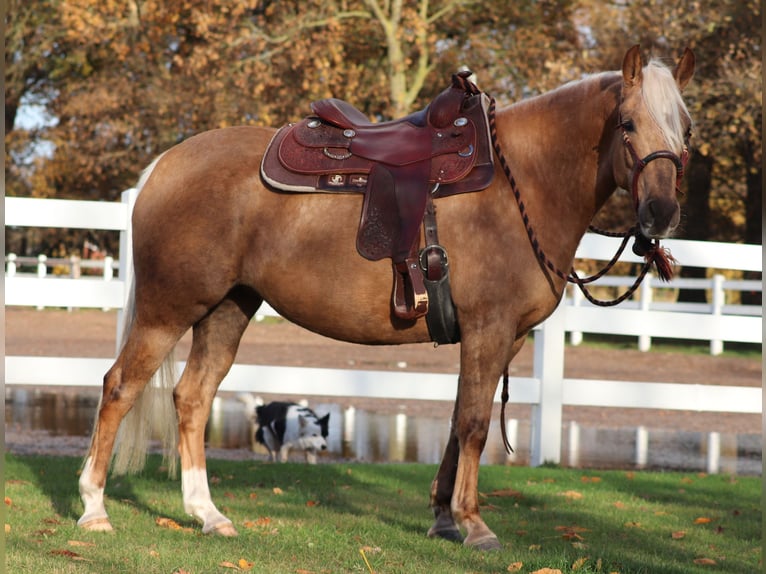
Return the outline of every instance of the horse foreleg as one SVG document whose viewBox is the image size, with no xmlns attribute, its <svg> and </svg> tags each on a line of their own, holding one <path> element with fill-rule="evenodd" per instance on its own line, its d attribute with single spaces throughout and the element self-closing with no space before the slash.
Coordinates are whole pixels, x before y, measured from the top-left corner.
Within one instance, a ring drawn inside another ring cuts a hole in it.
<svg viewBox="0 0 766 574">
<path fill-rule="evenodd" d="M 101 531 L 111 531 L 112 527 L 104 505 L 104 489 L 117 433 L 121 422 L 176 341 L 175 335 L 162 331 L 148 331 L 135 327 L 115 363 L 105 376 L 100 405 L 89 451 L 79 479 L 79 490 L 84 506 L 84 512 L 76 524 L 88 530 Z"/>
<path fill-rule="evenodd" d="M 511 349 L 503 348 L 501 332 L 497 332 L 493 338 L 486 326 L 478 340 L 465 336 L 461 350 L 461 369 L 452 432 L 457 436 L 458 452 L 457 464 L 450 467 L 454 469 L 454 485 L 450 502 L 451 513 L 455 522 L 467 531 L 463 544 L 482 550 L 493 550 L 503 548 L 497 538 L 479 515 L 478 482 L 480 458 L 487 439 L 494 398 L 500 375 L 508 362 L 523 345 L 523 341 L 516 341 Z M 455 451 L 447 449 L 449 454 Z"/>
<path fill-rule="evenodd" d="M 192 347 L 186 368 L 174 392 L 174 399 L 179 423 L 179 451 L 181 460 L 183 501 L 185 511 L 202 522 L 202 533 L 213 533 L 226 536 L 236 536 L 237 532 L 231 521 L 218 510 L 212 500 L 208 484 L 205 455 L 204 434 L 214 396 L 221 381 L 229 370 L 234 360 L 240 339 L 252 315 L 246 312 L 232 300 L 227 299 L 194 326 Z"/>
</svg>

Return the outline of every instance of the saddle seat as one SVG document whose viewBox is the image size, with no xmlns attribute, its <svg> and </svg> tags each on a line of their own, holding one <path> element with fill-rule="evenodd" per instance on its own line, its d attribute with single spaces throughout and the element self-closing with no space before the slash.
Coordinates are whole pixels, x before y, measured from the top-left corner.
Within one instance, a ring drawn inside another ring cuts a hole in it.
<svg viewBox="0 0 766 574">
<path fill-rule="evenodd" d="M 424 109 L 393 121 L 373 123 L 360 111 L 349 103 L 333 97 L 311 103 L 313 115 L 280 129 L 269 144 L 261 164 L 261 174 L 264 181 L 277 191 L 287 192 L 364 193 L 364 198 L 357 240 L 357 250 L 364 257 L 374 261 L 390 256 L 394 270 L 393 309 L 395 315 L 403 319 L 415 319 L 427 313 L 428 300 L 418 259 L 420 232 L 428 199 L 484 189 L 491 183 L 494 173 L 487 115 L 488 97 L 467 79 L 471 72 L 466 71 L 453 75 L 452 84 L 442 92 Z"/>
</svg>

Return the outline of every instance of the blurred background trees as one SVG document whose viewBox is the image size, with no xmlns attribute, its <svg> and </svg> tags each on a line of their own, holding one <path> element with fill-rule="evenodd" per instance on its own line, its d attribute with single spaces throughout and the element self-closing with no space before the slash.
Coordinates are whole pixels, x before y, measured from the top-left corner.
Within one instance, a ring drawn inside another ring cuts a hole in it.
<svg viewBox="0 0 766 574">
<path fill-rule="evenodd" d="M 10 0 L 6 18 L 5 94 L 6 190 L 8 195 L 115 201 L 157 154 L 191 135 L 209 129 L 240 124 L 279 126 L 307 115 L 311 100 L 332 96 L 351 101 L 370 116 L 384 121 L 422 107 L 444 87 L 455 70 L 466 66 L 476 73 L 478 84 L 503 105 L 545 91 L 587 73 L 619 68 L 626 48 L 640 42 L 644 54 L 673 63 L 687 45 L 697 53 L 698 70 L 685 95 L 696 124 L 684 198 L 684 219 L 679 235 L 684 238 L 762 243 L 761 71 L 760 3 L 755 0 L 640 0 L 628 3 L 611 0 L 521 0 L 517 2 L 485 2 L 462 0 L 241 0 L 36 0 Z M 616 195 L 599 216 L 599 222 L 623 229 L 631 220 L 628 203 Z M 60 249 L 69 252 L 81 249 L 82 236 L 57 237 Z M 50 238 L 25 239 L 22 254 L 38 254 Z M 95 238 L 114 253 L 113 238 Z M 7 249 L 20 245 L 6 230 Z"/>
</svg>

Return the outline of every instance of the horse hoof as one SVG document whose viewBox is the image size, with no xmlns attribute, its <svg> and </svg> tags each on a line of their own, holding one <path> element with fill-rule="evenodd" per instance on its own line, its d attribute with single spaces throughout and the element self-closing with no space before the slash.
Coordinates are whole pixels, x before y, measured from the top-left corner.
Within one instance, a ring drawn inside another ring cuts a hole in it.
<svg viewBox="0 0 766 574">
<path fill-rule="evenodd" d="M 85 530 L 92 531 L 108 532 L 112 532 L 113 528 L 108 518 L 97 518 L 78 525 Z"/>
<path fill-rule="evenodd" d="M 236 530 L 231 522 L 225 522 L 217 525 L 210 529 L 207 533 L 227 537 L 234 537 L 238 536 L 238 531 Z"/>
<path fill-rule="evenodd" d="M 438 529 L 431 528 L 426 535 L 430 538 L 434 538 L 438 537 L 448 541 L 460 543 L 464 542 L 463 541 L 463 537 L 457 528 L 448 528 Z"/>
<path fill-rule="evenodd" d="M 482 551 L 497 551 L 503 548 L 496 536 L 494 534 L 490 534 L 481 537 L 475 540 L 468 538 L 465 540 L 464 545 Z"/>
</svg>

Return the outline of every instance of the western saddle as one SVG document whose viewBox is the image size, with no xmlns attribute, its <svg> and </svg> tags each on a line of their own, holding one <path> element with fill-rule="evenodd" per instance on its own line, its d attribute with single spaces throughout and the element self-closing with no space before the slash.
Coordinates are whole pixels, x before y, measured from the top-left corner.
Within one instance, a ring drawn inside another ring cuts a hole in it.
<svg viewBox="0 0 766 574">
<path fill-rule="evenodd" d="M 392 259 L 394 273 L 393 308 L 395 316 L 410 320 L 426 314 L 428 310 L 428 295 L 425 288 L 419 254 L 420 228 L 431 199 L 484 189 L 491 183 L 494 174 L 491 143 L 486 113 L 488 99 L 469 79 L 470 71 L 463 71 L 453 76 L 451 85 L 442 92 L 424 109 L 397 120 L 374 124 L 361 112 L 347 102 L 333 98 L 316 101 L 311 106 L 314 115 L 280 129 L 269 144 L 261 165 L 262 178 L 272 187 L 286 192 L 364 192 L 364 199 L 356 246 L 362 256 L 373 261 L 388 257 Z"/>
</svg>

